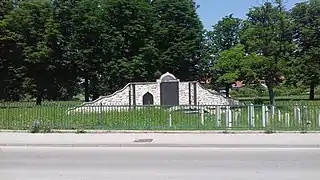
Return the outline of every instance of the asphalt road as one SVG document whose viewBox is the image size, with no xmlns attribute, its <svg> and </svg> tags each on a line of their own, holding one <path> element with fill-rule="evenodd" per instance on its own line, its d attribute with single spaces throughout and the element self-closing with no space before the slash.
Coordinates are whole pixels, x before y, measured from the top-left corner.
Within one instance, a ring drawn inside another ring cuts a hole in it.
<svg viewBox="0 0 320 180">
<path fill-rule="evenodd" d="M 150 147 L 121 147 L 24 147 L 0 147 L 0 179 L 7 180 L 121 180 L 212 180 L 294 180 L 312 180 L 320 178 L 320 149 L 314 148 L 250 148 L 194 148 L 190 147 L 186 148 Z"/>
</svg>

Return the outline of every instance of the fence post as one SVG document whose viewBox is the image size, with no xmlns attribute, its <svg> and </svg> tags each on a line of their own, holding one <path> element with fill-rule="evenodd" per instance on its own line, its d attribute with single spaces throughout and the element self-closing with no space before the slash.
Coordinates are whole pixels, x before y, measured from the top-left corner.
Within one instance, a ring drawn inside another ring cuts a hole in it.
<svg viewBox="0 0 320 180">
<path fill-rule="evenodd" d="M 302 126 L 303 130 L 308 130 L 306 129 L 304 128 L 308 128 L 307 121 L 307 108 L 308 107 L 304 106 L 302 108 Z"/>
<path fill-rule="evenodd" d="M 251 126 L 254 127 L 255 127 L 255 108 L 253 104 L 252 103 L 250 107 L 250 111 L 251 117 L 250 116 L 251 119 Z"/>
<path fill-rule="evenodd" d="M 99 108 L 99 112 L 98 110 L 99 114 L 98 125 L 99 129 L 102 129 L 102 120 L 103 106 L 102 102 L 101 101 Z"/>
<path fill-rule="evenodd" d="M 296 122 L 298 118 L 297 113 L 298 106 L 296 103 L 294 106 L 293 117 L 294 115 L 294 120 L 296 120 Z"/>
<path fill-rule="evenodd" d="M 235 109 L 235 114 L 234 119 L 235 117 L 234 122 L 235 126 L 239 127 L 237 126 L 239 126 L 238 117 L 240 113 L 241 115 L 240 109 L 236 110 Z"/>
<path fill-rule="evenodd" d="M 272 114 L 272 118 L 274 121 L 275 117 L 275 112 L 276 114 L 275 110 L 275 106 L 273 104 L 271 108 Z"/>
<path fill-rule="evenodd" d="M 290 118 L 289 113 L 285 113 L 285 120 L 288 127 L 290 127 Z"/>
<path fill-rule="evenodd" d="M 301 122 L 301 111 L 299 107 L 297 109 L 297 117 L 298 123 L 300 126 Z"/>
<path fill-rule="evenodd" d="M 147 105 L 146 109 L 147 107 L 146 120 L 146 129 L 149 130 L 150 130 L 150 105 Z"/>
<path fill-rule="evenodd" d="M 249 104 L 247 107 L 247 116 L 248 126 L 250 129 L 251 125 L 251 114 L 250 110 L 251 112 L 251 107 Z"/>
<path fill-rule="evenodd" d="M 168 119 L 169 123 L 169 127 L 172 127 L 172 116 L 170 112 L 169 114 L 169 121 Z"/>
<path fill-rule="evenodd" d="M 230 106 L 226 106 L 226 126 L 229 128 L 233 127 L 232 126 L 231 117 L 231 113 Z"/>
<path fill-rule="evenodd" d="M 264 105 L 262 105 L 262 127 L 265 128 L 266 126 L 266 106 Z"/>
<path fill-rule="evenodd" d="M 305 106 L 303 106 L 303 120 L 306 125 L 307 125 L 307 107 Z"/>
<path fill-rule="evenodd" d="M 320 112 L 318 112 L 318 127 L 320 127 Z"/>
<path fill-rule="evenodd" d="M 217 122 L 217 127 L 220 127 L 221 125 L 221 108 L 218 104 L 218 106 L 216 106 L 216 122 L 217 120 L 216 124 Z"/>
<path fill-rule="evenodd" d="M 269 108 L 267 105 L 265 110 L 267 111 L 265 111 L 266 113 L 265 112 L 266 118 L 265 116 L 266 122 L 266 126 L 268 126 L 269 122 Z"/>
<path fill-rule="evenodd" d="M 203 121 L 205 121 L 204 114 L 204 110 L 202 106 L 201 111 L 201 123 L 203 126 L 205 122 Z"/>
</svg>

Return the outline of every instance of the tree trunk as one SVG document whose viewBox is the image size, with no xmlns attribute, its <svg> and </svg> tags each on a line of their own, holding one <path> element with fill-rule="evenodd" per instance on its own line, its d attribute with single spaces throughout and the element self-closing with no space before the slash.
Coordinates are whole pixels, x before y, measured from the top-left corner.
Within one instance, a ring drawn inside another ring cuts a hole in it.
<svg viewBox="0 0 320 180">
<path fill-rule="evenodd" d="M 269 96 L 269 100 L 271 105 L 275 105 L 275 96 L 274 92 L 273 85 L 272 83 L 267 83 L 267 85 Z"/>
<path fill-rule="evenodd" d="M 43 97 L 43 93 L 44 91 L 42 87 L 38 87 L 38 89 L 36 101 L 36 105 L 40 106 L 42 102 Z"/>
<path fill-rule="evenodd" d="M 89 95 L 90 97 L 89 90 L 89 80 L 87 76 L 85 79 L 84 85 L 85 91 L 85 102 L 89 102 Z"/>
<path fill-rule="evenodd" d="M 310 100 L 314 100 L 315 98 L 315 83 L 313 82 L 311 82 L 310 87 L 309 98 Z"/>
<path fill-rule="evenodd" d="M 95 100 L 99 98 L 99 93 L 98 78 L 95 76 L 93 76 L 90 82 L 90 94 L 92 94 L 92 100 Z"/>
<path fill-rule="evenodd" d="M 230 91 L 230 87 L 231 86 L 227 85 L 225 91 L 226 89 L 226 97 L 229 98 L 230 96 L 229 97 Z"/>
</svg>

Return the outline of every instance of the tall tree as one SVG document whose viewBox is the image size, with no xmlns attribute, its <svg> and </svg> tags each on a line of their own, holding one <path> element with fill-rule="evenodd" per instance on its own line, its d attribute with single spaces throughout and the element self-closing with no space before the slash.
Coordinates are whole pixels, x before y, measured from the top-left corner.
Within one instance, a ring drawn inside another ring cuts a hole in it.
<svg viewBox="0 0 320 180">
<path fill-rule="evenodd" d="M 24 81 L 25 75 L 21 57 L 22 53 L 21 50 L 21 46 L 14 40 L 17 35 L 6 28 L 8 24 L 7 19 L 10 15 L 11 11 L 15 8 L 18 1 L 8 0 L 4 0 L 0 2 L 0 78 L 0 99 L 7 100 L 12 100 L 17 101 L 21 99 L 24 95 L 23 83 Z"/>
<path fill-rule="evenodd" d="M 215 73 L 213 75 L 213 83 L 218 86 L 221 85 L 225 87 L 226 91 L 226 96 L 229 97 L 229 91 L 233 82 L 229 82 L 238 78 L 231 77 L 229 73 L 226 74 L 225 68 L 220 70 L 216 68 L 223 66 L 227 62 L 233 64 L 235 63 L 229 61 L 234 59 L 237 63 L 237 60 L 233 58 L 225 57 L 229 54 L 228 50 L 235 47 L 240 41 L 239 38 L 241 28 L 242 20 L 238 18 L 234 18 L 232 14 L 225 17 L 221 20 L 215 25 L 213 26 L 213 30 L 208 33 L 211 51 L 213 54 L 213 58 L 212 58 L 214 66 L 213 69 Z M 224 52 L 223 57 L 219 58 L 222 52 Z M 225 79 L 227 74 L 228 74 L 229 78 Z M 240 49 L 236 47 L 235 51 Z M 242 56 L 244 54 L 238 54 Z M 227 69 L 233 69 L 233 67 Z M 228 59 L 226 62 L 226 58 Z"/>
<path fill-rule="evenodd" d="M 255 7 L 251 8 L 248 14 L 247 13 L 248 18 L 245 22 L 244 32 L 241 36 L 242 43 L 244 44 L 247 51 L 247 53 L 255 53 L 263 57 L 263 62 L 260 67 L 255 69 L 257 76 L 261 80 L 265 80 L 268 89 L 270 102 L 271 104 L 275 104 L 275 100 L 274 87 L 278 85 L 283 80 L 282 65 L 288 60 L 288 56 L 292 48 L 292 41 L 291 24 L 288 17 L 288 13 L 285 9 L 282 0 L 276 0 L 274 3 L 268 2 L 259 7 Z"/>
<path fill-rule="evenodd" d="M 53 73 L 53 78 L 54 83 L 51 84 L 49 93 L 47 98 L 54 100 L 68 100 L 81 92 L 80 83 L 76 69 L 75 59 L 72 53 L 74 49 L 72 48 L 71 38 L 74 33 L 74 25 L 72 20 L 74 9 L 76 5 L 80 0 L 53 0 L 52 5 L 54 22 L 59 25 L 57 27 L 58 33 L 55 39 L 51 40 L 56 44 L 53 48 L 55 53 L 53 54 L 55 60 L 54 62 L 55 70 Z"/>
<path fill-rule="evenodd" d="M 215 62 L 213 67 L 212 68 L 213 72 L 214 72 L 216 77 L 214 82 L 213 83 L 217 84 L 221 84 L 225 86 L 226 88 L 226 97 L 229 97 L 229 90 L 232 86 L 233 83 L 238 80 L 242 80 L 242 70 L 243 62 L 245 57 L 245 53 L 244 48 L 240 45 L 233 48 L 220 52 L 219 56 Z"/>
<path fill-rule="evenodd" d="M 150 78 L 153 66 L 153 55 L 157 53 L 153 47 L 151 30 L 152 18 L 152 10 L 150 4 L 144 0 L 108 0 L 104 1 L 94 0 L 81 0 L 75 4 L 71 19 L 73 32 L 70 36 L 68 46 L 69 51 L 75 65 L 77 72 L 81 78 L 85 79 L 84 83 L 85 87 L 85 100 L 88 101 L 90 95 L 95 99 L 102 95 L 111 93 L 121 88 L 130 81 L 135 80 L 143 81 Z"/>
<path fill-rule="evenodd" d="M 68 0 L 60 1 L 61 2 L 56 3 L 59 11 L 58 16 L 61 20 L 62 24 L 63 42 L 63 58 L 71 65 L 70 68 L 80 78 L 84 79 L 85 101 L 89 101 L 90 95 L 90 81 L 94 81 L 105 66 L 101 58 L 105 55 L 102 50 L 108 50 L 109 49 L 103 45 L 109 41 L 106 39 L 101 39 L 106 26 L 105 25 L 103 17 L 101 15 L 102 9 L 98 6 L 101 6 L 100 1 L 94 0 L 93 1 L 87 0 L 82 0 L 76 1 Z M 65 15 L 69 15 L 69 17 L 62 17 Z"/>
<path fill-rule="evenodd" d="M 223 18 L 218 23 L 213 26 L 213 30 L 209 32 L 209 38 L 212 46 L 213 52 L 219 53 L 220 52 L 227 50 L 236 46 L 240 41 L 239 37 L 242 25 L 242 20 L 238 18 L 233 17 L 233 14 L 230 14 L 230 15 Z"/>
<path fill-rule="evenodd" d="M 320 1 L 316 0 L 309 0 L 309 1 L 297 4 L 292 10 L 291 13 L 294 25 L 294 37 L 297 48 L 296 52 L 296 58 L 293 59 L 293 64 L 294 74 L 296 79 L 302 80 L 303 84 L 310 86 L 310 100 L 315 100 L 315 87 L 320 84 L 320 28 Z"/>
<path fill-rule="evenodd" d="M 52 82 L 52 73 L 54 70 L 53 62 L 54 60 L 53 56 L 54 52 L 53 48 L 56 44 L 54 40 L 58 32 L 56 27 L 57 25 L 53 19 L 52 5 L 50 0 L 31 0 L 29 1 L 23 1 L 20 3 L 18 8 L 14 9 L 6 19 L 6 29 L 11 32 L 11 34 L 18 46 L 21 47 L 22 53 L 20 61 L 22 61 L 27 75 L 31 79 L 30 86 L 35 85 L 35 90 L 34 92 L 37 99 L 37 105 L 40 105 L 45 93 L 45 91 Z"/>
<path fill-rule="evenodd" d="M 174 74 L 182 80 L 187 80 L 194 79 L 198 72 L 197 66 L 201 57 L 203 46 L 203 26 L 196 12 L 197 6 L 193 0 L 153 0 L 152 3 L 155 19 L 153 29 L 153 35 L 156 47 L 159 52 L 159 71 L 163 72 L 170 72 Z"/>
<path fill-rule="evenodd" d="M 153 79 L 153 75 L 157 69 L 156 59 L 158 53 L 153 41 L 152 34 L 153 14 L 150 2 L 143 0 L 110 0 L 109 4 L 105 7 L 106 11 L 105 17 L 107 25 L 109 28 L 108 32 L 109 38 L 108 40 L 109 44 L 110 54 L 107 59 L 104 60 L 106 63 L 105 77 L 106 91 L 110 93 L 121 88 L 130 81 L 144 81 Z"/>
</svg>

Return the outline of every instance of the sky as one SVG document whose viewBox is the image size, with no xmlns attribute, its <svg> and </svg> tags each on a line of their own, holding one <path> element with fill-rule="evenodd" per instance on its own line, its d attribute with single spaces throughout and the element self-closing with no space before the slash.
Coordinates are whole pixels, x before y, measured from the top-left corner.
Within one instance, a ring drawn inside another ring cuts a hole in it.
<svg viewBox="0 0 320 180">
<path fill-rule="evenodd" d="M 248 12 L 250 7 L 255 6 L 259 6 L 257 5 L 261 4 L 262 0 L 196 0 L 196 3 L 201 7 L 197 10 L 201 20 L 202 20 L 203 24 L 206 29 L 211 30 L 212 25 L 216 23 L 225 16 L 226 16 L 232 13 L 234 14 L 234 17 L 242 18 L 242 19 L 246 17 L 246 13 Z M 297 3 L 307 1 L 305 0 L 284 0 L 285 3 L 286 1 L 286 9 L 290 9 Z"/>
</svg>

